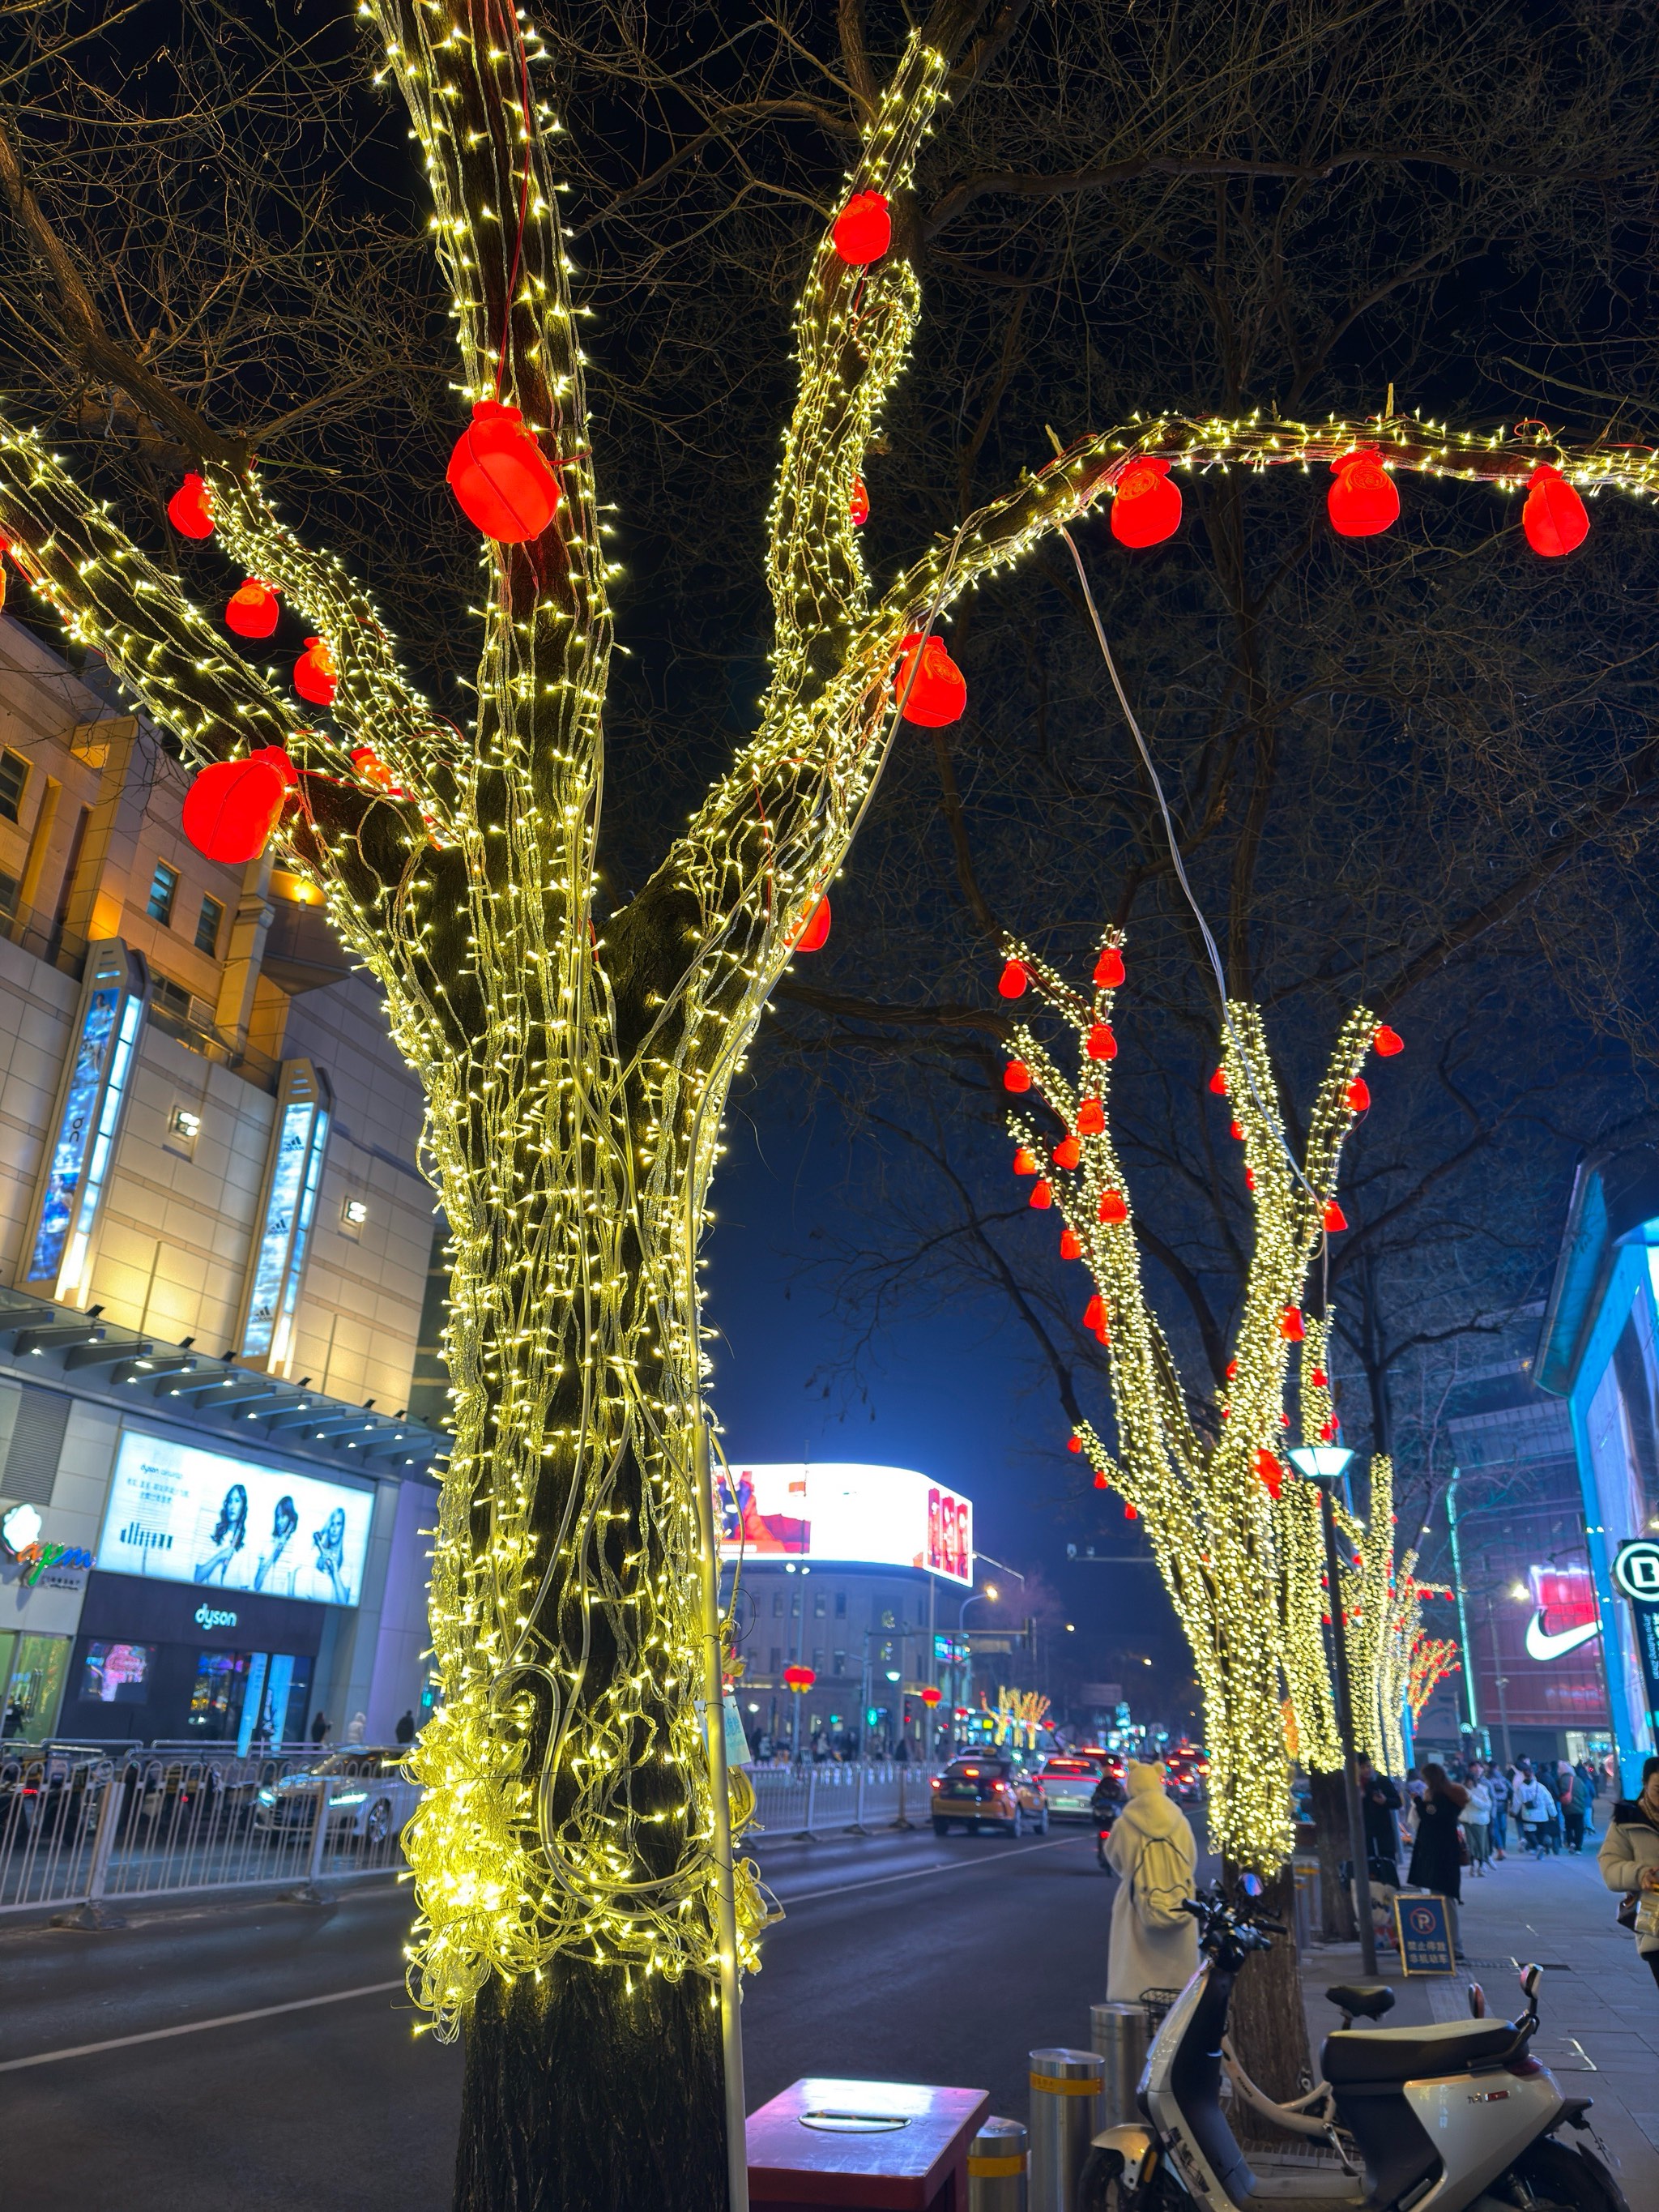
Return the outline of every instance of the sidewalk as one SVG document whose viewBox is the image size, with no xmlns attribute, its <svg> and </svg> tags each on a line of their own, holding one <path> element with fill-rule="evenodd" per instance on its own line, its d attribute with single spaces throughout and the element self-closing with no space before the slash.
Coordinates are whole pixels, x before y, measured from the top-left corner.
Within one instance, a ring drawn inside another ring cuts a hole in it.
<svg viewBox="0 0 1659 2212">
<path fill-rule="evenodd" d="M 1632 1936 L 1614 1926 L 1615 1898 L 1601 1881 L 1588 1843 L 1584 1854 L 1537 1861 L 1510 1856 L 1480 1879 L 1465 1869 L 1461 1923 L 1468 1964 L 1456 1978 L 1403 1978 L 1395 1952 L 1379 1954 L 1377 1978 L 1393 1986 L 1399 2002 L 1381 2026 L 1403 2026 L 1468 2016 L 1468 1981 L 1481 1983 L 1491 2015 L 1512 2017 L 1522 2007 L 1516 1974 L 1528 1962 L 1545 1966 L 1534 2055 L 1557 2075 L 1565 2092 L 1594 2099 L 1591 2123 L 1617 2162 L 1617 2178 L 1634 2212 L 1659 2205 L 1659 1989 L 1636 1953 Z M 1340 2020 L 1323 1996 L 1328 1986 L 1360 1977 L 1358 1945 L 1332 1945 L 1313 1948 L 1302 1958 L 1304 1989 L 1313 2051 Z"/>
</svg>

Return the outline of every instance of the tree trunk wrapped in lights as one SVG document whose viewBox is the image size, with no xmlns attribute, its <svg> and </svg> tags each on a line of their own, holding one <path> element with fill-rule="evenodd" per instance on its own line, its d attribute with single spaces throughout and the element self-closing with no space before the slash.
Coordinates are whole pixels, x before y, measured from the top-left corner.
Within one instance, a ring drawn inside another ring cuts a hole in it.
<svg viewBox="0 0 1659 2212">
<path fill-rule="evenodd" d="M 426 1794 L 405 1834 L 419 1906 L 410 1988 L 443 2035 L 465 2027 L 467 2070 L 457 2201 L 471 2212 L 530 2203 L 698 2212 L 723 2200 L 713 1810 L 695 1700 L 699 1686 L 697 1437 L 703 1374 L 696 1256 L 726 1093 L 797 935 L 842 860 L 898 724 L 891 678 L 904 639 L 929 630 L 957 594 L 1087 508 L 1122 447 L 1102 439 L 1042 469 L 875 593 L 851 521 L 851 490 L 921 311 L 902 228 L 909 170 L 980 9 L 941 0 L 875 103 L 847 190 L 881 191 L 901 215 L 897 250 L 854 270 L 820 237 L 795 319 L 798 381 L 765 555 L 775 636 L 760 721 L 644 890 L 599 931 L 592 918 L 611 611 L 575 321 L 549 149 L 556 125 L 532 91 L 533 36 L 486 0 L 377 0 L 366 11 L 411 116 L 434 197 L 433 238 L 453 297 L 466 400 L 516 405 L 557 466 L 562 496 L 539 538 L 489 544 L 474 729 L 457 728 L 410 683 L 368 593 L 281 518 L 240 442 L 145 387 L 206 478 L 216 532 L 238 576 L 258 577 L 324 641 L 338 678 L 326 721 L 228 648 L 213 618 L 27 431 L 0 417 L 0 523 L 35 591 L 200 764 L 279 745 L 299 769 L 299 791 L 276 834 L 384 992 L 393 1036 L 425 1090 L 425 1152 L 451 1231 L 447 1334 L 454 1430 L 434 1551 L 431 1623 L 443 1698 L 410 1758 Z M 738 1872 L 738 1948 L 752 1966 L 763 1905 L 751 1870 Z"/>
<path fill-rule="evenodd" d="M 1425 1597 L 1446 1598 L 1451 1595 L 1448 1585 L 1422 1583 L 1416 1577 L 1417 1550 L 1408 1550 L 1395 1566 L 1393 1535 L 1393 1465 L 1386 1455 L 1376 1455 L 1370 1462 L 1368 1521 L 1364 1522 L 1340 1504 L 1336 1511 L 1339 1531 L 1353 1553 L 1353 1563 L 1340 1569 L 1357 1750 L 1387 1774 L 1403 1777 L 1407 1764 L 1401 1721 L 1410 1691 L 1413 1655 L 1421 1644 L 1422 1607 Z"/>
<path fill-rule="evenodd" d="M 1407 1672 L 1407 1698 L 1414 1722 L 1419 1719 L 1437 1686 L 1449 1674 L 1461 1670 L 1458 1643 L 1454 1639 L 1433 1638 L 1419 1634 L 1410 1647 Z"/>
</svg>

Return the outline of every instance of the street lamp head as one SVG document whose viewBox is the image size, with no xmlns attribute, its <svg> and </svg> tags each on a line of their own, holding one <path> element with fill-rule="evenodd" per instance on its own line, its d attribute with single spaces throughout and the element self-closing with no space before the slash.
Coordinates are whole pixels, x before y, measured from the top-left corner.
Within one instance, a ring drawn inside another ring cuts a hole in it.
<svg viewBox="0 0 1659 2212">
<path fill-rule="evenodd" d="M 995 1585 L 987 1585 L 983 1594 L 987 1598 L 994 1601 L 998 1599 L 1000 1593 Z"/>
<path fill-rule="evenodd" d="M 1518 1601 L 1528 1601 L 1530 1595 L 1529 1589 L 1524 1584 L 1517 1582 L 1510 1587 L 1510 1596 Z"/>
<path fill-rule="evenodd" d="M 1332 1444 L 1315 1444 L 1291 1449 L 1289 1455 L 1293 1464 L 1304 1477 L 1317 1483 L 1330 1484 L 1339 1480 L 1353 1456 L 1352 1451 L 1346 1447 Z"/>
</svg>

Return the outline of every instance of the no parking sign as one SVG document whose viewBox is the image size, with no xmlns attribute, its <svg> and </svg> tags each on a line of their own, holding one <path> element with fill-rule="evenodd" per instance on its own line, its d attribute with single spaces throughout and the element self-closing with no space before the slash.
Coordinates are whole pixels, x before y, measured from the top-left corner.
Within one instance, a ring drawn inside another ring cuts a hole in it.
<svg viewBox="0 0 1659 2212">
<path fill-rule="evenodd" d="M 1394 1909 L 1403 1972 L 1407 1975 L 1455 1975 L 1457 1970 L 1448 1917 L 1446 1900 L 1438 1895 L 1403 1893 L 1395 1896 Z"/>
</svg>

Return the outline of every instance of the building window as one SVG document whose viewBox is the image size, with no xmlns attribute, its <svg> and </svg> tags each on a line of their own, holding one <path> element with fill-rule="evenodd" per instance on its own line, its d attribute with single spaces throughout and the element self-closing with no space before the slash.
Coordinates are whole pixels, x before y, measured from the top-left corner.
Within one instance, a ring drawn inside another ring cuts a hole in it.
<svg viewBox="0 0 1659 2212">
<path fill-rule="evenodd" d="M 847 1656 L 845 1650 L 836 1650 L 834 1655 L 833 1673 L 836 1677 L 845 1676 L 847 1671 L 846 1659 Z"/>
<path fill-rule="evenodd" d="M 774 1646 L 770 1648 L 770 1662 L 769 1672 L 775 1678 L 781 1674 L 783 1664 L 782 1647 Z"/>
<path fill-rule="evenodd" d="M 815 1674 L 823 1674 L 824 1668 L 824 1650 L 823 1647 L 813 1647 L 811 1664 Z"/>
<path fill-rule="evenodd" d="M 204 896 L 199 912 L 194 941 L 197 949 L 210 956 L 216 953 L 224 909 L 222 903 L 210 896 Z"/>
<path fill-rule="evenodd" d="M 6 750 L 0 753 L 0 817 L 15 823 L 19 821 L 22 798 L 27 784 L 29 769 L 27 759 L 13 750 Z"/>
<path fill-rule="evenodd" d="M 10 920 L 16 915 L 20 890 L 19 878 L 0 872 L 0 919 Z"/>
<path fill-rule="evenodd" d="M 835 1616 L 838 1619 L 845 1619 L 847 1614 L 847 1592 L 842 1589 L 835 1593 Z"/>
<path fill-rule="evenodd" d="M 782 1592 L 779 1590 L 773 1594 L 772 1612 L 775 1618 L 781 1618 L 784 1612 L 784 1599 Z"/>
<path fill-rule="evenodd" d="M 815 1592 L 814 1612 L 815 1616 L 821 1619 L 825 1617 L 827 1609 L 827 1594 L 821 1589 Z"/>
<path fill-rule="evenodd" d="M 168 978 L 156 975 L 152 977 L 151 1005 L 187 1021 L 191 1017 L 191 996 L 185 987 Z M 151 910 L 154 913 L 154 897 L 152 894 Z"/>
<path fill-rule="evenodd" d="M 177 871 L 165 863 L 157 863 L 154 872 L 147 902 L 147 912 L 149 917 L 165 926 L 170 925 L 179 878 Z"/>
</svg>

